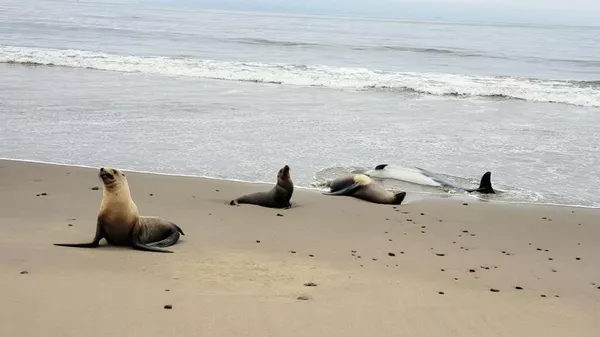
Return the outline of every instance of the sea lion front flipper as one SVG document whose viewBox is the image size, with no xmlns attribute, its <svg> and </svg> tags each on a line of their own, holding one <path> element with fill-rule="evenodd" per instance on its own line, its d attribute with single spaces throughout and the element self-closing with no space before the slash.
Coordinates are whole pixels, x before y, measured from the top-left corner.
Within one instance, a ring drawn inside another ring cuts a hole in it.
<svg viewBox="0 0 600 337">
<path fill-rule="evenodd" d="M 324 195 L 340 196 L 341 195 L 351 195 L 357 188 L 361 186 L 362 185 L 358 182 L 353 183 L 353 184 L 341 189 L 335 191 L 323 192 Z"/>
<path fill-rule="evenodd" d="M 88 243 L 75 243 L 71 244 L 67 243 L 56 243 L 53 245 L 58 246 L 70 247 L 87 248 L 95 248 L 99 246 L 99 241 L 103 238 L 105 237 L 105 233 L 103 229 L 102 224 L 100 220 L 98 220 L 97 223 L 96 233 L 94 238 L 92 242 Z"/>
</svg>

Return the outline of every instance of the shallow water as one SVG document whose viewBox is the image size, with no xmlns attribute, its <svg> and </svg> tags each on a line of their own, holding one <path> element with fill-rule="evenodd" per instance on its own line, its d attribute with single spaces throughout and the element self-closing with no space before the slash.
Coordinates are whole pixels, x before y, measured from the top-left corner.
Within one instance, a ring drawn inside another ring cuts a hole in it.
<svg viewBox="0 0 600 337">
<path fill-rule="evenodd" d="M 422 167 L 474 186 L 485 171 L 492 171 L 493 186 L 504 191 L 499 200 L 600 206 L 600 87 L 600 30 L 593 28 L 417 23 L 387 20 L 333 18 L 185 10 L 174 7 L 160 10 L 141 5 L 34 1 L 23 4 L 11 0 L 0 5 L 0 156 L 95 166 L 113 165 L 120 168 L 254 181 L 274 181 L 277 169 L 289 163 L 296 185 L 309 186 L 354 167 L 373 167 L 379 163 Z M 421 192 L 421 187 L 384 181 L 390 187 Z"/>
</svg>

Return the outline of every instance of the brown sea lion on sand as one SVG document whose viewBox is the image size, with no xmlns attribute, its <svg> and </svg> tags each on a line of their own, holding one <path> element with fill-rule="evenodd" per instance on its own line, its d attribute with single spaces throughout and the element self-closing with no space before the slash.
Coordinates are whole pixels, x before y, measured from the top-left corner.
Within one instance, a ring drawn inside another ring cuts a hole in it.
<svg viewBox="0 0 600 337">
<path fill-rule="evenodd" d="M 100 240 L 104 238 L 110 244 L 120 246 L 129 246 L 135 249 L 156 252 L 173 253 L 156 247 L 166 247 L 174 245 L 184 233 L 176 224 L 155 216 L 140 216 L 136 205 L 131 197 L 128 183 L 124 173 L 118 170 L 110 168 L 101 168 L 98 174 L 104 185 L 103 197 L 97 219 L 96 235 L 91 243 L 55 244 L 57 246 L 91 248 L 98 247 Z"/>
<path fill-rule="evenodd" d="M 406 192 L 395 193 L 387 190 L 367 176 L 363 174 L 355 174 L 334 179 L 329 185 L 330 191 L 328 192 L 324 192 L 325 195 L 342 196 L 350 196 L 374 203 L 400 205 L 406 196 Z"/>
<path fill-rule="evenodd" d="M 252 204 L 272 208 L 288 208 L 292 207 L 290 202 L 294 189 L 294 185 L 290 173 L 290 167 L 286 165 L 278 171 L 276 185 L 271 190 L 264 192 L 260 192 L 244 195 L 231 201 L 229 205 L 246 204 Z"/>
</svg>

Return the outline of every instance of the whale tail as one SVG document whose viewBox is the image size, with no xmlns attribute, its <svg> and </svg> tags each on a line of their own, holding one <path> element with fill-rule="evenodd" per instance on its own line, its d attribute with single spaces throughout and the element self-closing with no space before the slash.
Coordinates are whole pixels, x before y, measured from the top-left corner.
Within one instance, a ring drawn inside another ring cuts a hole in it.
<svg viewBox="0 0 600 337">
<path fill-rule="evenodd" d="M 485 194 L 494 194 L 495 192 L 492 186 L 491 181 L 491 172 L 487 171 L 489 172 L 484 173 L 484 174 L 481 179 L 479 188 L 475 189 L 467 190 L 467 192 L 477 192 Z"/>
</svg>

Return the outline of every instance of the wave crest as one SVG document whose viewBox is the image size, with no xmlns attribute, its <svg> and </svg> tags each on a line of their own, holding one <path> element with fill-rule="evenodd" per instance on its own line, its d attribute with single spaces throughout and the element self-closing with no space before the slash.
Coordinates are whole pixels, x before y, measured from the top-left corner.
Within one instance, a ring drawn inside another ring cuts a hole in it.
<svg viewBox="0 0 600 337">
<path fill-rule="evenodd" d="M 550 80 L 435 73 L 391 72 L 357 68 L 346 68 L 315 65 L 273 64 L 253 62 L 242 62 L 207 60 L 190 58 L 150 57 L 111 54 L 78 50 L 43 49 L 0 45 L 0 63 L 5 63 L 35 66 L 55 66 L 135 73 L 142 73 L 173 76 L 184 76 L 226 80 L 306 86 L 320 86 L 334 88 L 353 88 L 359 90 L 385 90 L 399 92 L 410 92 L 438 96 L 507 98 L 539 102 L 558 103 L 594 107 L 600 107 L 600 81 L 574 81 Z"/>
</svg>

